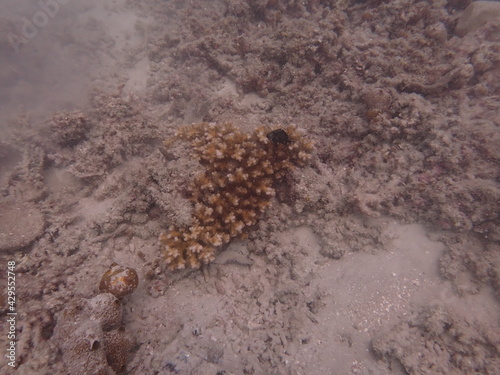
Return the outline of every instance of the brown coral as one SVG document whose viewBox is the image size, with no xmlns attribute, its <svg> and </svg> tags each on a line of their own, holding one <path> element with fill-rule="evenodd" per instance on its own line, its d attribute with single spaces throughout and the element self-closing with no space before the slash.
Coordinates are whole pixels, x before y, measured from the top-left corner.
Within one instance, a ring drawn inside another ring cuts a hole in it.
<svg viewBox="0 0 500 375">
<path fill-rule="evenodd" d="M 106 349 L 106 358 L 108 363 L 113 369 L 116 373 L 120 373 L 124 371 L 126 365 L 128 360 L 129 354 L 133 347 L 133 342 L 130 338 L 124 331 L 124 329 L 118 329 L 103 333 L 104 345 Z"/>
<path fill-rule="evenodd" d="M 190 227 L 181 227 L 171 226 L 168 232 L 161 235 L 160 240 L 169 269 L 181 269 L 187 267 L 196 268 L 213 260 L 215 255 L 216 248 L 229 242 L 232 238 L 243 237 L 246 229 L 257 223 L 260 216 L 270 204 L 275 192 L 272 185 L 295 166 L 304 166 L 310 157 L 313 146 L 312 142 L 302 137 L 294 126 L 289 126 L 284 130 L 288 137 L 287 142 L 277 142 L 270 140 L 267 136 L 271 130 L 259 126 L 252 135 L 241 132 L 231 124 L 202 123 L 181 128 L 174 139 L 167 143 L 180 139 L 191 142 L 195 156 L 206 170 L 197 176 L 192 183 L 190 200 L 195 204 L 193 218 Z"/>
<path fill-rule="evenodd" d="M 75 300 L 69 303 L 59 316 L 54 332 L 53 340 L 61 351 L 63 361 L 67 368 L 67 373 L 85 375 L 114 375 L 123 371 L 135 341 L 125 332 L 122 324 L 123 308 L 119 299 L 109 293 L 102 293 L 92 298 Z"/>
</svg>

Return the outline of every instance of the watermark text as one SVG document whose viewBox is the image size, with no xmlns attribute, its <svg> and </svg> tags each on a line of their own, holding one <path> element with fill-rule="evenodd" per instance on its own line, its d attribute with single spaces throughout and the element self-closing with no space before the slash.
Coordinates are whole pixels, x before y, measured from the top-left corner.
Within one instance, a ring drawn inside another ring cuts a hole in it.
<svg viewBox="0 0 500 375">
<path fill-rule="evenodd" d="M 6 308 L 7 312 L 7 346 L 6 350 L 7 352 L 6 356 L 8 360 L 8 365 L 12 367 L 16 367 L 16 326 L 17 312 L 16 289 L 16 265 L 15 261 L 7 261 L 7 304 Z"/>
<path fill-rule="evenodd" d="M 38 3 L 39 10 L 34 13 L 31 17 L 21 17 L 21 22 L 20 33 L 9 32 L 7 35 L 7 40 L 16 54 L 19 52 L 21 47 L 26 44 L 38 34 L 40 30 L 49 24 L 50 20 L 58 14 L 60 7 L 71 2 L 73 0 L 39 0 Z"/>
</svg>

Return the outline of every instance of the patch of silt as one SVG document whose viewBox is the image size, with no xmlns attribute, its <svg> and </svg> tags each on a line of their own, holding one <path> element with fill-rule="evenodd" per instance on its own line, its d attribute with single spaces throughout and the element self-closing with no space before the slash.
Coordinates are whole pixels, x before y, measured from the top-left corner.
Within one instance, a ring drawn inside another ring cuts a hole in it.
<svg viewBox="0 0 500 375">
<path fill-rule="evenodd" d="M 43 234 L 46 224 L 44 216 L 35 205 L 23 202 L 0 201 L 1 210 L 0 211 L 0 252 L 10 252 L 22 250 L 31 244 Z"/>
</svg>

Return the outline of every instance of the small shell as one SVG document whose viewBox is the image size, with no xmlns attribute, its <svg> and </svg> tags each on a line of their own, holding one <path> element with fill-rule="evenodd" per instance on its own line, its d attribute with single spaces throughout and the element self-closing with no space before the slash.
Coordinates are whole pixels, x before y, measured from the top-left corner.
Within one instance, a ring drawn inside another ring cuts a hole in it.
<svg viewBox="0 0 500 375">
<path fill-rule="evenodd" d="M 120 299 L 131 293 L 137 288 L 139 281 L 137 273 L 133 268 L 125 267 L 119 265 L 113 262 L 108 271 L 105 272 L 101 279 L 99 286 L 100 291 L 110 293 Z"/>
</svg>

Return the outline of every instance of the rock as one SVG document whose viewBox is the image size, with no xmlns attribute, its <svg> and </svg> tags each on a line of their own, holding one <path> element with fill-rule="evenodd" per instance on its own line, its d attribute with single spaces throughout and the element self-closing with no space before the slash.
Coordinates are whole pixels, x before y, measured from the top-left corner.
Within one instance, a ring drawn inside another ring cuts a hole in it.
<svg viewBox="0 0 500 375">
<path fill-rule="evenodd" d="M 477 1 L 471 3 L 464 11 L 461 17 L 459 19 L 455 31 L 457 35 L 462 37 L 471 32 L 476 30 L 481 26 L 493 20 L 500 22 L 500 2 L 494 1 Z"/>
<path fill-rule="evenodd" d="M 28 203 L 20 202 L 0 201 L 0 252 L 8 252 L 19 251 L 27 247 L 40 237 L 44 232 L 46 223 L 43 214 L 34 206 Z"/>
</svg>

